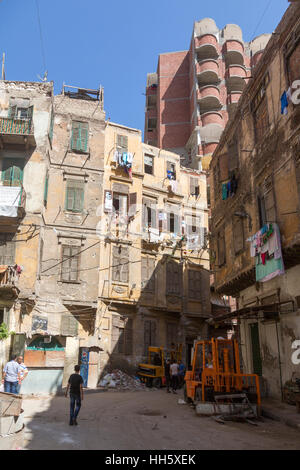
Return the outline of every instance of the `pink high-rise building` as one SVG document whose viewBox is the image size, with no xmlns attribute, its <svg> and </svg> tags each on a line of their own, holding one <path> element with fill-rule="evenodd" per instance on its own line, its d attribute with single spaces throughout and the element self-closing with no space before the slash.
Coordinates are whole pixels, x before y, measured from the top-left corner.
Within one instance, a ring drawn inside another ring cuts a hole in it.
<svg viewBox="0 0 300 470">
<path fill-rule="evenodd" d="M 182 157 L 182 164 L 197 169 L 207 169 L 213 152 L 217 145 L 223 130 L 229 118 L 233 113 L 240 96 L 270 37 L 268 33 L 257 37 L 249 43 L 243 41 L 240 27 L 230 23 L 220 30 L 213 19 L 206 18 L 194 24 L 193 34 L 189 50 L 177 52 L 160 54 L 158 59 L 157 72 L 147 74 L 145 125 L 144 141 L 152 145 L 179 153 Z"/>
</svg>

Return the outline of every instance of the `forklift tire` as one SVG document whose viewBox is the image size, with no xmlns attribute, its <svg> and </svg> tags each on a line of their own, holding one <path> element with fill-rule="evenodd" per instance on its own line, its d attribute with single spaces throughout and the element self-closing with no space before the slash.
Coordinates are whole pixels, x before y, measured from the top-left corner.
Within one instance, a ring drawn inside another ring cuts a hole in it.
<svg viewBox="0 0 300 470">
<path fill-rule="evenodd" d="M 161 388 L 162 384 L 161 378 L 157 377 L 159 378 L 154 378 L 152 381 L 152 386 L 155 388 Z"/>
<path fill-rule="evenodd" d="M 153 379 L 148 377 L 146 379 L 146 387 L 151 388 L 153 384 L 152 380 L 153 382 Z"/>
</svg>

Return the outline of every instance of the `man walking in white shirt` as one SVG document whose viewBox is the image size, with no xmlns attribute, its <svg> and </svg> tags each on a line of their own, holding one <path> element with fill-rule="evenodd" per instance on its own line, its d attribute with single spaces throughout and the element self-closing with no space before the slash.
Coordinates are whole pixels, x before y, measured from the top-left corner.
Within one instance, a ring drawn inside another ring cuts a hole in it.
<svg viewBox="0 0 300 470">
<path fill-rule="evenodd" d="M 178 379 L 179 367 L 176 361 L 177 360 L 174 360 L 170 367 L 171 379 L 171 385 L 173 393 L 178 393 L 176 392 L 178 385 Z"/>
</svg>

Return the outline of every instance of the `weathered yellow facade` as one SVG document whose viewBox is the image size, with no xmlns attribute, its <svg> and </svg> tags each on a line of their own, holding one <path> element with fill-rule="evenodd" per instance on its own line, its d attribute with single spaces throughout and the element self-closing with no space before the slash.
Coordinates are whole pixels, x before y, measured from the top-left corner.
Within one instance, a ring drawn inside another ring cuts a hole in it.
<svg viewBox="0 0 300 470">
<path fill-rule="evenodd" d="M 299 91 L 300 35 L 300 6 L 296 3 L 290 6 L 269 42 L 259 63 L 239 102 L 235 115 L 226 128 L 215 152 L 210 167 L 210 179 L 212 214 L 211 257 L 215 280 L 214 287 L 218 293 L 237 297 L 241 323 L 241 343 L 245 370 L 259 373 L 265 386 L 265 392 L 277 397 L 282 394 L 285 382 L 299 373 L 299 365 L 292 360 L 294 341 L 300 338 L 299 301 L 300 297 L 299 278 L 299 240 L 300 206 L 299 169 L 300 95 Z M 265 227 L 269 228 L 279 226 L 285 272 L 270 279 L 272 272 L 265 277 L 260 277 L 259 272 L 269 263 L 276 263 L 276 259 L 261 248 L 250 255 L 250 246 L 256 233 Z M 289 97 L 287 109 L 281 108 L 281 102 L 285 98 L 284 91 Z M 232 192 L 232 181 L 236 187 Z"/>
<path fill-rule="evenodd" d="M 102 363 L 117 366 L 133 367 L 146 356 L 147 346 L 154 345 L 168 347 L 173 342 L 184 343 L 184 360 L 188 357 L 193 340 L 203 332 L 203 319 L 210 316 L 209 275 L 209 262 L 205 235 L 208 223 L 205 174 L 180 167 L 179 155 L 141 143 L 140 131 L 109 122 L 106 128 L 105 151 L 103 214 L 99 228 L 99 234 L 101 239 L 99 293 L 101 320 L 100 326 L 102 351 Z M 186 232 L 186 220 L 194 215 L 198 232 L 202 238 L 195 250 L 187 249 Z M 115 153 L 125 141 L 125 151 L 133 155 L 132 174 L 127 174 L 126 170 L 115 161 Z M 188 269 L 199 272 L 196 284 L 202 294 L 198 299 L 190 299 L 188 293 Z M 196 179 L 200 194 L 191 196 L 190 177 Z M 173 183 L 167 178 L 168 164 L 177 175 Z M 172 289 L 168 277 L 174 275 L 178 280 L 178 289 Z M 117 270 L 123 263 L 124 277 Z M 179 212 L 175 216 L 176 222 L 167 213 Z M 112 210 L 107 210 L 112 200 Z"/>
</svg>

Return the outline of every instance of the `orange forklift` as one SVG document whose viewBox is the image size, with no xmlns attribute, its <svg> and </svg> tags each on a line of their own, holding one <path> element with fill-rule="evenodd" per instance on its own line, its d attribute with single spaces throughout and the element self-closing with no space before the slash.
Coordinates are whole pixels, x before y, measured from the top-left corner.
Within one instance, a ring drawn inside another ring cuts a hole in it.
<svg viewBox="0 0 300 470">
<path fill-rule="evenodd" d="M 214 339 L 195 342 L 192 364 L 192 370 L 186 372 L 185 379 L 184 393 L 185 401 L 194 403 L 205 402 L 221 402 L 226 403 L 241 399 L 246 396 L 248 401 L 257 404 L 258 411 L 261 403 L 259 381 L 259 377 L 255 374 L 246 374 L 242 373 L 240 367 L 239 348 L 236 340 L 222 339 Z"/>
</svg>

